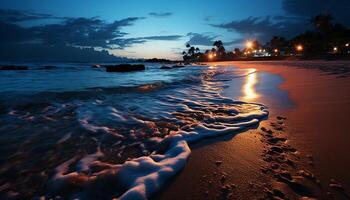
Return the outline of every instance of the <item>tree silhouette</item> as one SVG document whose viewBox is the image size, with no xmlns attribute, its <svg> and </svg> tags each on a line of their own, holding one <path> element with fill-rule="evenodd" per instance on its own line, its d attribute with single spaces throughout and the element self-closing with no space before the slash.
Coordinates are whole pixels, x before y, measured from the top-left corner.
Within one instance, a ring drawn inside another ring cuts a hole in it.
<svg viewBox="0 0 350 200">
<path fill-rule="evenodd" d="M 325 34 L 330 32 L 332 29 L 333 28 L 332 23 L 333 17 L 329 14 L 320 14 L 311 19 L 311 23 L 313 23 L 317 30 L 321 31 L 320 32 Z"/>
<path fill-rule="evenodd" d="M 223 46 L 223 42 L 220 40 L 216 41 L 215 41 L 213 45 L 214 46 L 218 49 Z"/>
<path fill-rule="evenodd" d="M 220 55 L 218 55 L 219 59 L 225 56 L 226 55 L 226 51 L 224 47 L 223 42 L 220 40 L 218 40 L 214 42 L 213 46 L 217 47 L 216 48 L 216 52 Z"/>
</svg>

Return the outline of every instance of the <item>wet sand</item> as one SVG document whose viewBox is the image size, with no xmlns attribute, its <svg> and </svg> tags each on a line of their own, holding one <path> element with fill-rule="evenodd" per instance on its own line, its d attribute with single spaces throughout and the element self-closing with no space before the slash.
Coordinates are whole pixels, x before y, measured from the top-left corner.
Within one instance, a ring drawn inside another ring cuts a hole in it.
<svg viewBox="0 0 350 200">
<path fill-rule="evenodd" d="M 311 197 L 323 199 L 349 199 L 350 189 L 350 134 L 348 126 L 350 109 L 350 78 L 349 73 L 350 62 L 320 62 L 324 67 L 319 67 L 318 63 L 304 61 L 296 62 L 275 61 L 277 62 L 233 62 L 211 63 L 217 65 L 232 65 L 242 68 L 253 68 L 260 72 L 266 72 L 280 75 L 285 81 L 278 87 L 288 93 L 288 97 L 294 104 L 290 107 L 285 108 L 278 105 L 276 99 L 269 98 L 268 94 L 261 93 L 255 100 L 269 106 L 270 116 L 257 129 L 248 131 L 234 136 L 227 136 L 204 141 L 192 146 L 192 154 L 185 169 L 166 186 L 154 199 L 252 199 L 281 198 L 298 199 L 302 197 Z M 287 118 L 277 118 L 279 115 Z M 259 80 L 255 85 L 259 85 Z"/>
</svg>

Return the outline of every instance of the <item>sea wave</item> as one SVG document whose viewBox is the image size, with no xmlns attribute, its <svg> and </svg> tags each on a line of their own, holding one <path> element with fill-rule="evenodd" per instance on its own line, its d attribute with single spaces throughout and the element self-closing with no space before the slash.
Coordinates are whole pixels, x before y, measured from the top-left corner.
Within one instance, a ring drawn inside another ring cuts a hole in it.
<svg viewBox="0 0 350 200">
<path fill-rule="evenodd" d="M 84 91 L 57 93 L 49 92 L 31 95 L 32 104 L 16 104 L 8 109 L 5 114 L 0 115 L 0 122 L 5 125 L 0 127 L 0 132 L 8 132 L 12 129 L 12 134 L 1 136 L 1 144 L 8 142 L 11 146 L 0 147 L 12 149 L 13 155 L 4 155 L 1 160 L 5 163 L 1 166 L 0 174 L 19 174 L 32 173 L 31 177 L 37 177 L 37 181 L 19 176 L 13 178 L 4 178 L 0 180 L 0 189 L 8 194 L 16 194 L 20 197 L 39 197 L 34 195 L 44 196 L 48 198 L 61 197 L 69 199 L 110 199 L 114 198 L 125 199 L 146 199 L 150 197 L 157 191 L 172 177 L 184 167 L 191 151 L 190 146 L 194 143 L 209 137 L 215 137 L 226 134 L 236 134 L 245 130 L 258 126 L 259 122 L 268 116 L 268 110 L 264 105 L 237 101 L 221 96 L 224 80 L 235 78 L 237 74 L 232 74 L 228 71 L 217 68 L 209 68 L 202 71 L 200 76 L 188 76 L 185 80 L 169 82 L 158 82 L 134 86 L 123 87 L 89 88 Z M 28 184 L 32 185 L 30 191 Z M 40 104 L 39 98 L 43 99 Z"/>
</svg>

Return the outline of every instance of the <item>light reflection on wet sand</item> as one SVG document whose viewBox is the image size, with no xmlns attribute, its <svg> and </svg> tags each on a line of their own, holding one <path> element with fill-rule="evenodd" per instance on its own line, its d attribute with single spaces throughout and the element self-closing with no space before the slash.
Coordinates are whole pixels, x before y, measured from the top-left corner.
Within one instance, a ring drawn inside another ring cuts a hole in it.
<svg viewBox="0 0 350 200">
<path fill-rule="evenodd" d="M 258 81 L 256 71 L 255 69 L 251 69 L 249 73 L 250 74 L 245 77 L 245 81 L 243 85 L 242 86 L 242 94 L 243 92 L 242 100 L 245 101 L 252 101 L 256 100 L 259 96 L 258 92 L 256 90 L 256 85 Z"/>
</svg>

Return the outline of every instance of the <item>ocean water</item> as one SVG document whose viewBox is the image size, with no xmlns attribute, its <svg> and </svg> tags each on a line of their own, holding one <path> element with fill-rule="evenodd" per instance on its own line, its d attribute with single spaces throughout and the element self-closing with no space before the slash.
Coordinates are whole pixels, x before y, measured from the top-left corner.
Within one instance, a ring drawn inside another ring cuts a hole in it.
<svg viewBox="0 0 350 200">
<path fill-rule="evenodd" d="M 162 185 L 183 168 L 190 154 L 190 143 L 224 134 L 234 134 L 257 126 L 259 122 L 268 116 L 267 107 L 261 104 L 238 101 L 233 96 L 227 97 L 223 96 L 223 92 L 228 85 L 241 84 L 241 78 L 251 75 L 255 71 L 238 69 L 231 67 L 207 66 L 192 66 L 162 71 L 159 64 L 146 64 L 146 71 L 126 73 L 108 73 L 101 69 L 92 68 L 87 64 L 56 64 L 54 69 L 44 70 L 36 65 L 30 65 L 30 71 L 0 71 L 0 199 L 37 199 L 41 197 L 59 199 L 110 199 L 114 198 L 127 199 L 146 199 L 160 189 Z"/>
</svg>

